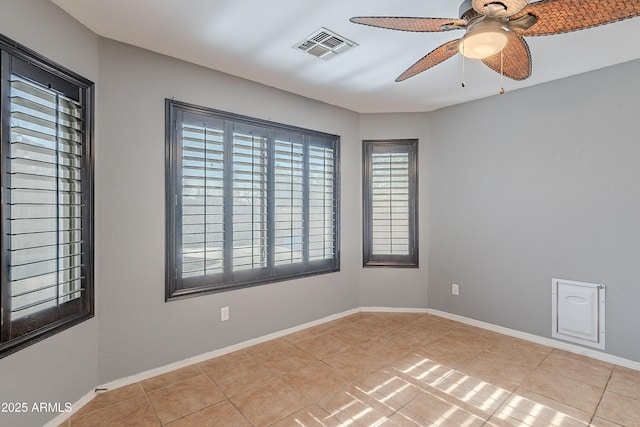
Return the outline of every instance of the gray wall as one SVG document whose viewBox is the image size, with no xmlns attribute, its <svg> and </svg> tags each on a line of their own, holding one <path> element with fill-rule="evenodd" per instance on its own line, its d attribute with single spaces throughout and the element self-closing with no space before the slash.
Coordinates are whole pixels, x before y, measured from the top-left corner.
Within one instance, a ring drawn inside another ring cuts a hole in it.
<svg viewBox="0 0 640 427">
<path fill-rule="evenodd" d="M 98 381 L 97 360 L 98 347 L 97 318 L 88 321 L 6 357 L 0 360 L 0 402 L 27 402 L 30 410 L 33 403 L 48 402 L 73 403 L 95 387 Z M 88 78 L 96 83 L 99 97 L 97 37 L 50 2 L 39 0 L 2 0 L 0 8 L 0 33 L 38 52 Z M 29 412 L 25 414 L 14 414 L 0 413 L 0 426 L 34 426 L 42 424 L 58 414 Z M 96 239 L 100 239 L 100 233 L 96 231 Z"/>
<path fill-rule="evenodd" d="M 640 103 L 636 80 L 640 72 L 640 60 L 430 113 L 431 146 L 430 169 L 431 186 L 430 221 L 429 307 L 546 337 L 551 336 L 551 278 L 559 278 L 601 283 L 607 286 L 606 344 L 608 353 L 640 362 L 640 341 L 638 337 L 640 289 L 640 168 L 638 162 L 640 158 Z M 451 283 L 460 284 L 460 296 L 451 296 Z"/>
<path fill-rule="evenodd" d="M 396 114 L 360 114 L 360 138 L 364 140 L 397 139 L 418 139 L 418 186 L 419 194 L 418 201 L 419 223 L 419 268 L 396 268 L 376 267 L 362 268 L 360 272 L 360 306 L 371 307 L 427 308 L 428 247 L 429 181 L 428 159 L 429 155 L 429 128 L 426 113 L 398 113 Z M 360 202 L 357 220 L 359 225 L 359 236 L 362 236 L 362 203 Z M 362 148 L 360 147 L 359 171 L 362 172 Z M 362 195 L 362 180 L 360 175 L 358 181 Z M 357 261 L 359 266 L 362 266 L 362 256 Z M 362 245 L 360 242 L 360 255 L 362 252 Z"/>
<path fill-rule="evenodd" d="M 97 242 L 101 269 L 98 284 L 101 288 L 98 309 L 101 315 L 99 325 L 99 380 L 105 382 L 344 311 L 358 306 L 359 242 L 358 228 L 351 225 L 359 210 L 359 189 L 360 169 L 352 167 L 360 162 L 357 114 L 352 112 L 113 41 L 101 39 L 99 43 L 101 96 L 98 101 L 101 113 L 101 150 L 97 155 L 98 183 L 96 194 L 100 228 L 110 231 Z M 231 112 L 341 135 L 341 203 L 341 272 L 164 303 L 164 229 L 165 223 L 164 194 L 164 98 L 169 98 Z M 223 323 L 219 320 L 221 306 L 230 306 L 230 321 Z"/>
</svg>

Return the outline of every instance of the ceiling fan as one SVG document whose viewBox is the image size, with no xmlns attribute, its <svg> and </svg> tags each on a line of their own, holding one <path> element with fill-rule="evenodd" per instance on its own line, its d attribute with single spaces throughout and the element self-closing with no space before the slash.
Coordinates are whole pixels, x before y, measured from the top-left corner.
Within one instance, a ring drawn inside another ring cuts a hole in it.
<svg viewBox="0 0 640 427">
<path fill-rule="evenodd" d="M 354 17 L 349 20 L 356 23 L 375 27 L 414 32 L 439 32 L 465 29 L 465 34 L 461 38 L 444 43 L 419 60 L 396 78 L 397 82 L 403 81 L 432 67 L 459 53 L 468 58 L 479 59 L 491 69 L 514 80 L 524 80 L 532 74 L 531 57 L 528 45 L 523 36 L 534 36 L 551 35 L 580 30 L 631 18 L 640 15 L 640 0 L 543 0 L 530 3 L 526 0 L 465 0 L 459 10 L 460 18 L 394 17 Z"/>
</svg>

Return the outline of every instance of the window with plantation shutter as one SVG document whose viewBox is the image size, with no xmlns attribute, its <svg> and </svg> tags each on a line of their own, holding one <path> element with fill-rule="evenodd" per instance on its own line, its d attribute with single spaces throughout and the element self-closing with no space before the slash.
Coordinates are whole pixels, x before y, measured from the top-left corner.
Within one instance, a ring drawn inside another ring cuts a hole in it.
<svg viewBox="0 0 640 427">
<path fill-rule="evenodd" d="M 167 99 L 166 103 L 167 125 L 167 216 L 166 299 L 170 299 L 231 289 L 335 271 L 339 270 L 337 214 L 338 210 L 337 165 L 338 140 L 335 136 L 198 107 Z"/>
<path fill-rule="evenodd" d="M 4 355 L 93 316 L 92 183 L 91 126 L 91 104 L 92 83 L 5 39 L 0 39 L 2 74 L 1 108 L 2 114 L 2 175 L 2 274 L 0 351 Z"/>
<path fill-rule="evenodd" d="M 391 141 L 364 141 L 364 185 L 363 194 L 364 230 L 363 249 L 365 266 L 381 266 L 418 267 L 417 186 L 417 140 L 393 140 Z"/>
</svg>

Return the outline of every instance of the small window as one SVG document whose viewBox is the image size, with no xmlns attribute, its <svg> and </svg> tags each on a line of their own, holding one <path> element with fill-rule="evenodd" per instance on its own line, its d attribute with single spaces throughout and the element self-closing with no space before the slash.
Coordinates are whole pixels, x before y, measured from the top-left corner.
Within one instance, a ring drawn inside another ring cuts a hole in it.
<svg viewBox="0 0 640 427">
<path fill-rule="evenodd" d="M 2 258 L 0 303 L 1 311 L 0 355 L 4 356 L 93 316 L 93 252 L 92 139 L 93 83 L 0 36 L 2 90 L 0 94 L 1 122 L 1 138 L 2 234 L 0 254 Z"/>
<path fill-rule="evenodd" d="M 417 197 L 418 193 L 417 174 L 417 140 L 391 140 L 389 141 L 364 141 L 363 148 L 364 167 L 363 190 L 364 235 L 363 244 L 363 266 L 418 267 L 418 226 Z"/>
<path fill-rule="evenodd" d="M 166 299 L 170 299 L 226 290 L 335 271 L 339 270 L 338 235 L 338 137 L 322 133 L 254 119 L 166 100 L 167 124 L 167 252 Z"/>
</svg>

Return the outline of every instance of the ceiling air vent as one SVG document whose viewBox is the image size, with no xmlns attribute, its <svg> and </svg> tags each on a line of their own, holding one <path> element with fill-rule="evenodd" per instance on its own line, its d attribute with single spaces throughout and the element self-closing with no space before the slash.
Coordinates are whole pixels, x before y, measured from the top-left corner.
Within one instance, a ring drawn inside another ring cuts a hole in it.
<svg viewBox="0 0 640 427">
<path fill-rule="evenodd" d="M 353 47 L 357 47 L 357 43 L 349 40 L 323 27 L 308 36 L 303 40 L 292 47 L 301 50 L 324 60 L 328 60 L 335 56 L 344 52 Z"/>
</svg>

